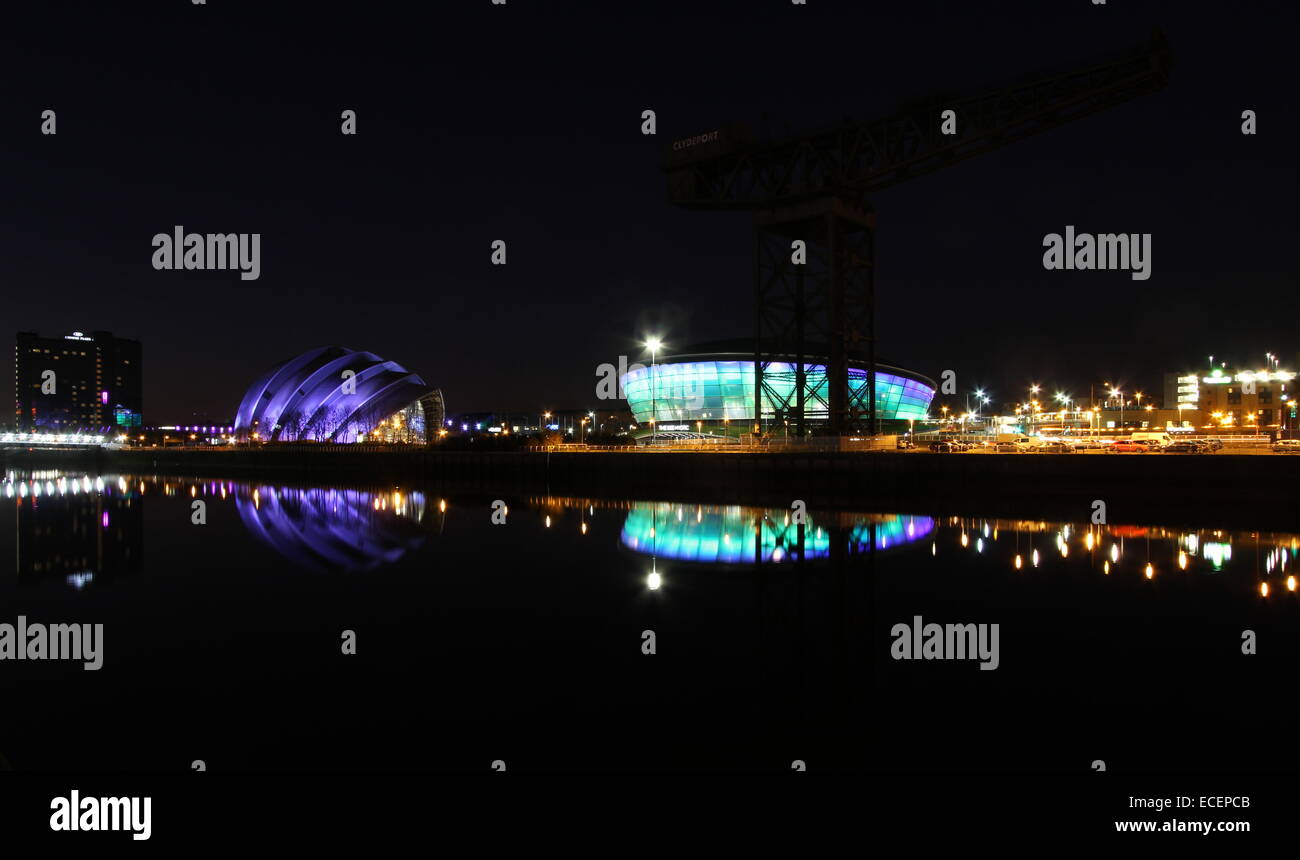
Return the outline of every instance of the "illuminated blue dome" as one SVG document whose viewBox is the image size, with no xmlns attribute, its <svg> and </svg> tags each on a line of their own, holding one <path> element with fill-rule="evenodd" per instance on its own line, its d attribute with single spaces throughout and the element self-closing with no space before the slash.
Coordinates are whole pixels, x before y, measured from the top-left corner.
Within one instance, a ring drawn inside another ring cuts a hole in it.
<svg viewBox="0 0 1300 860">
<path fill-rule="evenodd" d="M 374 354 L 332 345 L 311 350 L 273 367 L 247 390 L 236 416 L 236 434 L 242 438 L 275 441 L 317 441 L 350 442 L 361 441 L 414 442 L 428 441 L 441 423 L 444 411 L 441 392 L 428 385 L 420 376 Z"/>
</svg>

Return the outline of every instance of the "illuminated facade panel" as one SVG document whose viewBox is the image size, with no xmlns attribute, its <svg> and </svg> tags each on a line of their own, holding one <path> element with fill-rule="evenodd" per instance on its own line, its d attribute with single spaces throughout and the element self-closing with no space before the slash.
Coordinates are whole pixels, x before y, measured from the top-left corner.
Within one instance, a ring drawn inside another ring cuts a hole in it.
<svg viewBox="0 0 1300 860">
<path fill-rule="evenodd" d="M 753 419 L 754 367 L 752 360 L 699 360 L 695 361 L 666 361 L 651 367 L 635 367 L 622 377 L 624 394 L 638 422 L 649 422 L 652 415 L 658 423 Z M 917 420 L 925 417 L 935 392 L 931 383 L 896 368 L 881 368 L 876 373 L 877 406 L 881 420 Z M 794 391 L 794 364 L 773 363 L 767 370 L 767 381 L 783 398 Z M 825 364 L 804 364 L 805 370 L 822 401 L 829 401 L 829 388 Z M 856 393 L 867 388 L 867 373 L 864 369 L 849 368 L 850 385 Z M 827 418 L 826 409 L 814 400 L 809 401 L 806 414 L 814 420 Z M 762 418 L 775 418 L 775 408 L 765 394 Z"/>
</svg>

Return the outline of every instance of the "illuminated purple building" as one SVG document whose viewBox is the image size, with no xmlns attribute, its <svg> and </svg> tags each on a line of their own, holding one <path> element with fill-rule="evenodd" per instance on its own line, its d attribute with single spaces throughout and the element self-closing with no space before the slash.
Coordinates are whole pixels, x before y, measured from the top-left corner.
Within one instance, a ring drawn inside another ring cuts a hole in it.
<svg viewBox="0 0 1300 860">
<path fill-rule="evenodd" d="M 444 409 L 442 394 L 416 374 L 375 354 L 334 346 L 316 348 L 281 363 L 259 378 L 246 392 L 236 416 L 235 433 L 241 440 L 357 442 L 361 441 L 423 443 L 433 440 L 442 424 Z"/>
</svg>

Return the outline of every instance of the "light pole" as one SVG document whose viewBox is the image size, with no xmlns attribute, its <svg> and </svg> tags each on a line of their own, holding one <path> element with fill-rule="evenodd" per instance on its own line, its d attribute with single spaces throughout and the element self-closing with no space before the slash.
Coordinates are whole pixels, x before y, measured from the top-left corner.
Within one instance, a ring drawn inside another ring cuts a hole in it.
<svg viewBox="0 0 1300 860">
<path fill-rule="evenodd" d="M 657 337 L 651 337 L 645 344 L 651 351 L 652 356 L 651 375 L 652 401 L 651 421 L 652 431 L 652 443 L 657 439 L 657 351 L 664 343 Z"/>
</svg>

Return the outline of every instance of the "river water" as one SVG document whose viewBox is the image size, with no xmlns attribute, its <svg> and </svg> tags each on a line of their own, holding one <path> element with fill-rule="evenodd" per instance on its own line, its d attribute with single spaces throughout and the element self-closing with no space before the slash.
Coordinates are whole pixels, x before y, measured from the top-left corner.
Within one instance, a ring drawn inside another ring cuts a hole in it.
<svg viewBox="0 0 1300 860">
<path fill-rule="evenodd" d="M 0 624 L 102 624 L 101 669 L 87 672 L 79 660 L 0 660 L 0 764 L 21 770 L 255 769 L 753 769 L 1093 770 L 1281 769 L 1300 765 L 1288 728 L 1300 642 L 1294 534 L 1216 530 L 1212 522 L 1182 527 L 993 519 L 931 511 L 806 511 L 793 510 L 666 501 L 457 495 L 422 486 L 325 486 L 157 476 L 30 472 L 6 475 L 0 497 Z"/>
</svg>

